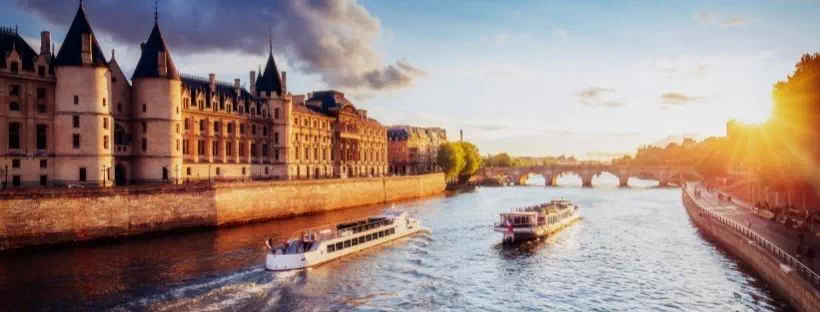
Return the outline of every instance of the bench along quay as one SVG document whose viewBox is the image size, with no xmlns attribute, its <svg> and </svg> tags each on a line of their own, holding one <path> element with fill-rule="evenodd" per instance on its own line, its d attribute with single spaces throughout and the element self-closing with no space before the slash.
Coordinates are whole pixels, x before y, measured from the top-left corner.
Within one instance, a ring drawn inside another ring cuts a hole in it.
<svg viewBox="0 0 820 312">
<path fill-rule="evenodd" d="M 761 217 L 753 213 L 753 207 L 747 203 L 735 200 L 730 201 L 718 192 L 707 192 L 705 186 L 699 183 L 689 183 L 683 188 L 682 195 L 685 207 L 695 225 L 705 233 L 753 268 L 778 292 L 797 309 L 801 311 L 820 311 L 820 276 L 816 272 L 818 260 L 807 258 L 803 252 L 798 253 L 798 244 L 801 250 L 820 250 L 820 241 L 817 236 L 810 235 L 804 236 L 801 243 L 797 231 L 766 218 Z"/>
</svg>

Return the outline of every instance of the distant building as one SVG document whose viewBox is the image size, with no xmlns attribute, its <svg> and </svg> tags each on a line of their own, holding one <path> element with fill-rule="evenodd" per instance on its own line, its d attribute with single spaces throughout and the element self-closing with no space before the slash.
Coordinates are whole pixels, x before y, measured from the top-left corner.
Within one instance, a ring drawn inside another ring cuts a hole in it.
<svg viewBox="0 0 820 312">
<path fill-rule="evenodd" d="M 52 51 L 49 32 L 41 32 L 41 45 L 39 53 L 30 47 L 13 28 L 0 28 L 0 126 L 9 131 L 0 137 L 4 163 L 0 164 L 0 179 L 12 186 L 41 186 L 76 184 L 101 185 L 123 185 L 133 183 L 177 183 L 189 180 L 296 179 L 383 175 L 387 173 L 387 130 L 376 121 L 367 117 L 367 112 L 358 109 L 338 91 L 319 91 L 307 96 L 290 94 L 287 90 L 286 73 L 278 70 L 271 49 L 263 72 L 250 71 L 249 90 L 237 78 L 231 83 L 217 81 L 214 73 L 205 78 L 182 74 L 178 71 L 156 20 L 146 42 L 141 45 L 141 55 L 130 82 L 119 67 L 112 50 L 110 61 L 106 60 L 81 4 L 57 54 Z"/>
<path fill-rule="evenodd" d="M 388 149 L 390 164 L 390 172 L 397 175 L 418 174 L 436 171 L 440 170 L 437 160 L 438 152 L 440 145 L 447 142 L 446 130 L 435 127 L 428 128 L 399 125 L 390 127 L 388 131 Z"/>
</svg>

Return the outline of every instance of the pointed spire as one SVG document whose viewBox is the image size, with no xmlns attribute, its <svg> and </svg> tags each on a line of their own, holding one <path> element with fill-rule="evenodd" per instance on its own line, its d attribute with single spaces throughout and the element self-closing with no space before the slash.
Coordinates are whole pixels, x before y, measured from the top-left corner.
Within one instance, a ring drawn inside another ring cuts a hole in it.
<svg viewBox="0 0 820 312">
<path fill-rule="evenodd" d="M 269 52 L 272 56 L 272 26 L 269 25 Z"/>
<path fill-rule="evenodd" d="M 158 23 L 158 0 L 155 0 L 155 8 L 154 15 L 155 25 L 159 24 Z"/>
</svg>

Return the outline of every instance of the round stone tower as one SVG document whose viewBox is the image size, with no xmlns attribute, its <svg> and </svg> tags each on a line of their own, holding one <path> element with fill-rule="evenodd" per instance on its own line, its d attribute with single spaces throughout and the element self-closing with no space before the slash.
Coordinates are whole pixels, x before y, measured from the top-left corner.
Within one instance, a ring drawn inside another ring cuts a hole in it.
<svg viewBox="0 0 820 312">
<path fill-rule="evenodd" d="M 134 160 L 133 179 L 140 183 L 179 183 L 182 171 L 182 143 L 181 80 L 156 21 L 147 41 L 142 44 L 142 53 L 132 77 L 131 110 L 134 123 L 133 134 Z"/>
<path fill-rule="evenodd" d="M 111 113 L 111 89 L 110 84 L 111 73 L 81 4 L 68 31 L 55 61 L 56 84 L 54 133 L 55 137 L 55 182 L 59 184 L 86 184 L 111 185 L 110 174 L 112 164 L 113 126 L 113 117 Z"/>
</svg>

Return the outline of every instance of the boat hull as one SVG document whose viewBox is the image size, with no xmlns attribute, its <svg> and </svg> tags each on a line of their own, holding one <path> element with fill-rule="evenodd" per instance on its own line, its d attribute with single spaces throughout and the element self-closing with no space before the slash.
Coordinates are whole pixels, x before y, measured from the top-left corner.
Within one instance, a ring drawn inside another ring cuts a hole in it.
<svg viewBox="0 0 820 312">
<path fill-rule="evenodd" d="M 513 243 L 532 240 L 547 237 L 571 225 L 581 219 L 580 215 L 575 215 L 555 224 L 528 228 L 513 228 L 511 233 L 509 228 L 502 226 L 495 227 L 494 230 L 503 234 L 502 242 L 507 243 Z"/>
<path fill-rule="evenodd" d="M 388 237 L 359 244 L 345 249 L 341 251 L 330 253 L 325 252 L 324 245 L 317 250 L 312 251 L 300 254 L 278 254 L 266 253 L 265 269 L 269 271 L 287 271 L 304 269 L 315 266 L 379 245 L 422 232 L 429 232 L 429 230 L 419 227 L 402 231 Z"/>
</svg>

